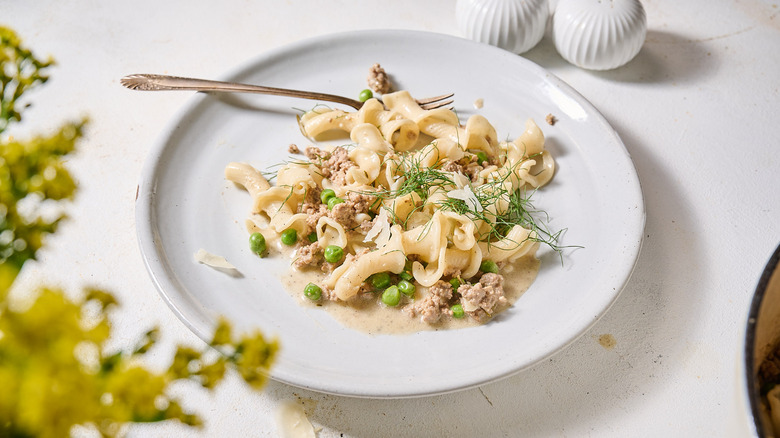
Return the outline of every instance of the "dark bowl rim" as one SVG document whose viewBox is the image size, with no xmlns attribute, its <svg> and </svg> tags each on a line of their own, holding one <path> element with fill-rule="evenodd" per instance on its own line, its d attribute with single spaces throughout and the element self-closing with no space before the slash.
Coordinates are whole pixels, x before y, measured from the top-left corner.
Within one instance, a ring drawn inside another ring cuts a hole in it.
<svg viewBox="0 0 780 438">
<path fill-rule="evenodd" d="M 769 282 L 773 275 L 780 267 L 780 246 L 778 246 L 767 263 L 758 282 L 751 304 L 748 315 L 744 347 L 744 352 L 745 364 L 744 371 L 746 376 L 748 400 L 755 430 L 758 436 L 763 436 L 762 429 L 760 407 L 760 390 L 757 386 L 757 376 L 755 376 L 753 371 L 755 364 L 755 347 L 756 329 L 759 312 L 764 299 Z"/>
</svg>

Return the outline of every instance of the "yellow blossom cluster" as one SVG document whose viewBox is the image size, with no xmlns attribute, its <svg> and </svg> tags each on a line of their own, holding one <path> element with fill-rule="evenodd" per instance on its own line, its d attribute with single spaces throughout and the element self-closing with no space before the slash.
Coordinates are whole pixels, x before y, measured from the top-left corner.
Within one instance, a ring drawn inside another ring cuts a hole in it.
<svg viewBox="0 0 780 438">
<path fill-rule="evenodd" d="M 8 125 L 21 120 L 20 99 L 26 90 L 47 80 L 43 70 L 52 62 L 37 60 L 29 50 L 24 49 L 14 31 L 0 26 L 0 198 L 0 393 L 0 436 L 21 437 L 68 437 L 75 426 L 86 427 L 108 437 L 120 435 L 127 423 L 178 420 L 187 425 L 200 426 L 201 418 L 187 411 L 167 391 L 176 381 L 195 381 L 207 389 L 213 389 L 231 368 L 255 389 L 263 386 L 278 349 L 277 340 L 266 340 L 260 331 L 235 337 L 228 322 L 220 321 L 209 345 L 199 349 L 179 346 L 167 370 L 153 371 L 143 366 L 143 357 L 159 337 L 159 329 L 148 330 L 136 346 L 127 350 L 107 351 L 111 335 L 110 312 L 117 304 L 113 294 L 97 289 L 86 289 L 78 300 L 69 299 L 63 291 L 50 288 L 27 292 L 27 304 L 9 303 L 8 291 L 25 262 L 34 259 L 47 234 L 54 232 L 65 214 L 44 215 L 35 211 L 20 212 L 19 204 L 25 202 L 34 206 L 71 198 L 77 186 L 62 163 L 81 137 L 85 121 L 67 123 L 51 136 L 19 141 L 3 134 Z"/>
</svg>

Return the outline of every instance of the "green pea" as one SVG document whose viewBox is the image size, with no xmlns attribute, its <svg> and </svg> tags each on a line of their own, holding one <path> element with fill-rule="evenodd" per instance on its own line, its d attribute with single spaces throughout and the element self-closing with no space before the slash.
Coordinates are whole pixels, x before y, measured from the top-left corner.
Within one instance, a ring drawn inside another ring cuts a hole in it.
<svg viewBox="0 0 780 438">
<path fill-rule="evenodd" d="M 449 282 L 451 285 L 454 291 L 457 291 L 460 286 L 463 283 L 457 278 L 451 278 Z"/>
<path fill-rule="evenodd" d="M 283 231 L 280 236 L 280 239 L 283 244 L 290 246 L 294 245 L 297 241 L 297 230 L 290 228 Z"/>
<path fill-rule="evenodd" d="M 398 288 L 400 292 L 409 297 L 413 297 L 415 293 L 416 289 L 415 285 L 412 283 L 406 280 L 401 280 L 397 285 Z"/>
<path fill-rule="evenodd" d="M 413 273 L 411 273 L 407 271 L 404 271 L 399 274 L 399 275 L 403 280 L 410 281 L 414 278 L 412 274 Z"/>
<path fill-rule="evenodd" d="M 480 271 L 484 272 L 485 273 L 498 273 L 498 267 L 496 263 L 494 261 L 490 260 L 483 260 L 481 263 L 480 267 Z"/>
<path fill-rule="evenodd" d="M 332 210 L 335 205 L 339 204 L 344 202 L 345 201 L 341 198 L 335 196 L 328 199 L 327 204 L 329 210 Z"/>
<path fill-rule="evenodd" d="M 454 304 L 450 309 L 452 312 L 452 316 L 455 318 L 459 319 L 464 317 L 465 313 L 463 308 L 461 304 Z"/>
<path fill-rule="evenodd" d="M 318 301 L 321 297 L 322 291 L 319 286 L 313 283 L 308 283 L 304 289 L 304 295 L 313 301 Z"/>
<path fill-rule="evenodd" d="M 489 157 L 488 156 L 485 152 L 481 151 L 477 153 L 477 159 L 479 164 L 484 163 L 482 162 L 488 161 Z"/>
<path fill-rule="evenodd" d="M 359 94 L 359 100 L 360 102 L 364 102 L 372 98 L 373 94 L 372 90 L 368 89 L 363 89 Z"/>
<path fill-rule="evenodd" d="M 320 198 L 323 203 L 327 203 L 329 199 L 330 199 L 336 196 L 334 190 L 330 189 L 325 189 L 320 193 Z"/>
<path fill-rule="evenodd" d="M 307 237 L 308 241 L 312 243 L 317 241 L 318 240 L 317 233 L 315 232 L 311 232 Z"/>
<path fill-rule="evenodd" d="M 399 304 L 401 296 L 401 292 L 397 286 L 389 286 L 382 294 L 381 299 L 383 303 L 389 306 L 395 306 Z"/>
<path fill-rule="evenodd" d="M 381 273 L 376 273 L 370 276 L 370 282 L 373 287 L 379 289 L 384 289 L 391 285 L 391 279 L 389 273 L 385 272 L 379 272 Z"/>
<path fill-rule="evenodd" d="M 262 256 L 266 249 L 267 248 L 265 239 L 263 235 L 259 232 L 251 233 L 249 240 L 250 250 L 256 254 Z"/>
<path fill-rule="evenodd" d="M 327 262 L 331 263 L 335 263 L 339 261 L 343 258 L 344 254 L 343 250 L 341 247 L 334 245 L 330 245 L 324 249 L 324 257 Z"/>
</svg>

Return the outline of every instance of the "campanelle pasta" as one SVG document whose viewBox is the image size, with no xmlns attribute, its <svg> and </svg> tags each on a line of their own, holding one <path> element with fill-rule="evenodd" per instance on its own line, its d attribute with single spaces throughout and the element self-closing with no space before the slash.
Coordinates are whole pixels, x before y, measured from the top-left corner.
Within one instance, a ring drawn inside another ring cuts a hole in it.
<svg viewBox="0 0 780 438">
<path fill-rule="evenodd" d="M 257 170 L 244 163 L 230 163 L 225 170 L 226 178 L 245 188 L 252 197 L 252 209 L 248 224 L 249 233 L 260 233 L 263 238 L 278 237 L 294 251 L 293 265 L 297 270 L 318 269 L 325 273 L 321 282 L 307 286 L 306 297 L 344 302 L 378 290 L 386 306 L 402 306 L 412 315 L 433 323 L 442 317 L 489 316 L 503 302 L 502 279 L 497 270 L 524 257 L 534 257 L 540 243 L 539 229 L 528 209 L 527 191 L 537 189 L 550 181 L 555 171 L 555 161 L 544 147 L 544 134 L 530 118 L 521 135 L 512 141 L 499 141 L 494 127 L 481 115 L 472 115 L 463 125 L 454 111 L 447 109 L 424 110 L 406 90 L 384 95 L 383 102 L 372 98 L 357 112 L 318 108 L 299 117 L 301 132 L 313 141 L 332 131 L 343 131 L 354 144 L 324 150 L 313 146 L 306 149 L 306 160 L 296 160 L 279 167 L 274 186 Z M 439 312 L 430 317 L 432 306 Z"/>
</svg>

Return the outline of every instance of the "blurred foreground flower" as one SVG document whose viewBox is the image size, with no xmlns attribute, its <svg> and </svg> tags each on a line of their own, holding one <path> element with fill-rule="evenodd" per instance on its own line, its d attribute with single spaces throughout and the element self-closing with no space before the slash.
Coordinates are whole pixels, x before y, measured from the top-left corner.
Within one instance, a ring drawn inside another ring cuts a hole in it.
<svg viewBox="0 0 780 438">
<path fill-rule="evenodd" d="M 235 337 L 227 320 L 219 322 L 210 346 L 197 349 L 179 346 L 167 370 L 153 371 L 144 367 L 140 360 L 159 338 L 158 328 L 148 331 L 136 346 L 128 350 L 106 351 L 111 334 L 109 311 L 118 304 L 110 293 L 96 289 L 86 290 L 80 300 L 69 300 L 61 290 L 46 288 L 28 293 L 36 298 L 26 305 L 11 302 L 7 293 L 25 262 L 34 259 L 47 234 L 54 233 L 65 214 L 56 205 L 74 194 L 77 186 L 63 165 L 63 159 L 72 152 L 83 131 L 86 121 L 66 123 L 53 135 L 20 142 L 4 134 L 7 127 L 22 120 L 23 92 L 48 80 L 43 70 L 53 61 L 41 61 L 23 47 L 13 30 L 0 26 L 0 181 L 0 392 L 0 437 L 67 437 L 76 425 L 93 429 L 103 436 L 119 436 L 127 423 L 160 421 L 174 419 L 193 426 L 202 424 L 198 416 L 184 410 L 178 402 L 167 394 L 168 388 L 176 381 L 195 381 L 210 390 L 221 381 L 229 368 L 235 369 L 253 388 L 262 388 L 278 348 L 277 340 L 266 340 L 260 332 Z"/>
</svg>

